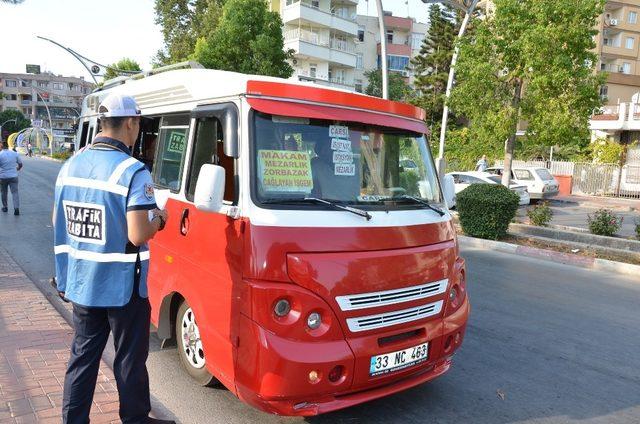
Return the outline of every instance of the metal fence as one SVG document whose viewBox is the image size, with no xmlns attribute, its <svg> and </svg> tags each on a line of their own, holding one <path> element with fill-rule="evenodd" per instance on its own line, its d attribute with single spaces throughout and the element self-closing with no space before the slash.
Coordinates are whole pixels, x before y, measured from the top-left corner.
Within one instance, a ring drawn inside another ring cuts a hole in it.
<svg viewBox="0 0 640 424">
<path fill-rule="evenodd" d="M 553 175 L 572 176 L 572 194 L 595 196 L 605 196 L 629 198 L 640 198 L 640 163 L 636 162 L 622 166 L 615 164 L 604 164 L 551 161 L 513 161 L 513 166 L 521 167 L 523 166 L 546 167 Z M 496 161 L 496 166 L 501 166 L 504 161 Z"/>
</svg>

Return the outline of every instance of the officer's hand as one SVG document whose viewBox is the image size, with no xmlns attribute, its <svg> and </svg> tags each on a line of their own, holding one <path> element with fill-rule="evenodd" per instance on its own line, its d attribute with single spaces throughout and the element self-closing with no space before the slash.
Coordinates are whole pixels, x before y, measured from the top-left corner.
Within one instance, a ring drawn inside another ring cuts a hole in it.
<svg viewBox="0 0 640 424">
<path fill-rule="evenodd" d="M 154 208 L 153 213 L 154 218 L 156 217 L 160 217 L 161 219 L 161 223 L 158 229 L 158 231 L 159 231 L 163 230 L 168 218 L 168 212 L 165 210 L 155 209 Z"/>
</svg>

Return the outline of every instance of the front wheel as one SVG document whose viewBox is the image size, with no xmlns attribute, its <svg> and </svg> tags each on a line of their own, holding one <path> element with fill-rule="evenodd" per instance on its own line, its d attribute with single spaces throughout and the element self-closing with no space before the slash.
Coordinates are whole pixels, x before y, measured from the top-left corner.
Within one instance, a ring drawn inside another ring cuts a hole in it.
<svg viewBox="0 0 640 424">
<path fill-rule="evenodd" d="M 180 361 L 188 374 L 202 386 L 208 386 L 215 385 L 217 381 L 208 371 L 205 366 L 206 362 L 202 342 L 200 338 L 200 332 L 197 324 L 195 315 L 193 311 L 185 300 L 179 308 L 176 318 L 176 334 L 178 350 Z"/>
</svg>

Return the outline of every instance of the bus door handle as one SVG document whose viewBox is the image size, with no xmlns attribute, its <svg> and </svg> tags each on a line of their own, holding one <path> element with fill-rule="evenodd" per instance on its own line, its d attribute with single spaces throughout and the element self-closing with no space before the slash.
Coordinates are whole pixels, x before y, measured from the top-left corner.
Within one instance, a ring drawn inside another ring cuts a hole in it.
<svg viewBox="0 0 640 424">
<path fill-rule="evenodd" d="M 188 221 L 189 215 L 189 209 L 184 209 L 182 212 L 180 224 L 180 231 L 181 235 L 186 236 L 189 229 L 189 219 Z"/>
</svg>

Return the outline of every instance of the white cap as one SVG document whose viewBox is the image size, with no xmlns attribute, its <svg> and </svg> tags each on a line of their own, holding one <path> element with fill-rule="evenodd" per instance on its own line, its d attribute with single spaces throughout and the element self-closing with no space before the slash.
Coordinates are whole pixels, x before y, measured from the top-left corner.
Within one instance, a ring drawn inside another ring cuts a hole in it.
<svg viewBox="0 0 640 424">
<path fill-rule="evenodd" d="M 130 96 L 115 93 L 107 96 L 101 103 L 98 110 L 100 118 L 123 117 L 129 117 L 140 116 L 141 112 L 134 98 Z"/>
</svg>

